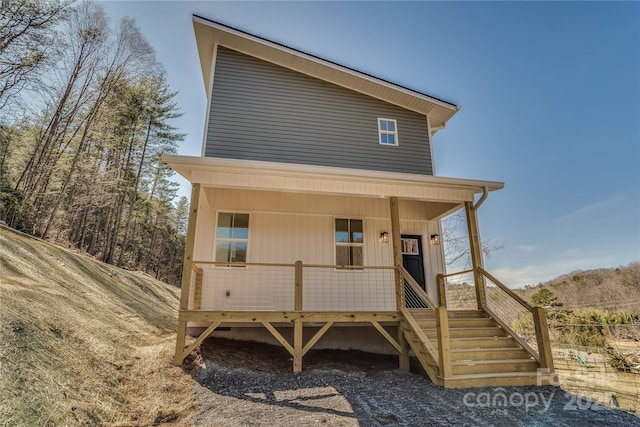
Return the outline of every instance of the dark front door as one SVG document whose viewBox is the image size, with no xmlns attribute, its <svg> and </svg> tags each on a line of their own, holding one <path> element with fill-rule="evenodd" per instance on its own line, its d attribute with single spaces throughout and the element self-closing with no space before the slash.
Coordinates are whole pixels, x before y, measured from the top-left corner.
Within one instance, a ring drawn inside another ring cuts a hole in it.
<svg viewBox="0 0 640 427">
<path fill-rule="evenodd" d="M 426 291 L 425 282 L 425 275 L 422 251 L 422 240 L 420 235 L 401 235 L 403 266 L 411 275 L 420 286 Z"/>
</svg>

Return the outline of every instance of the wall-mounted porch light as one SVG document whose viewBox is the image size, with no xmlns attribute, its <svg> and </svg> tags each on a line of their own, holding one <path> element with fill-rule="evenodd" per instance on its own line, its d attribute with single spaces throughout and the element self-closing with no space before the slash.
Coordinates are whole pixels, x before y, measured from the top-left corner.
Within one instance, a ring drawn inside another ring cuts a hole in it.
<svg viewBox="0 0 640 427">
<path fill-rule="evenodd" d="M 437 234 L 432 234 L 430 237 L 430 241 L 432 245 L 440 245 L 440 236 Z"/>
<path fill-rule="evenodd" d="M 389 233 L 385 231 L 384 231 L 380 233 L 379 238 L 379 242 L 382 243 L 388 243 L 389 241 Z"/>
</svg>

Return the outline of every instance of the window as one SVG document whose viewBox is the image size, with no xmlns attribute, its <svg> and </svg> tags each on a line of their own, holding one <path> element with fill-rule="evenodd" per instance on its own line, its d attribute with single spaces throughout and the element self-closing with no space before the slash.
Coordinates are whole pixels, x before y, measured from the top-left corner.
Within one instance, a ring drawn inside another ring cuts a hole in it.
<svg viewBox="0 0 640 427">
<path fill-rule="evenodd" d="M 237 262 L 242 263 L 246 262 L 246 258 L 248 241 L 249 219 L 249 214 L 231 213 L 227 213 L 219 212 L 216 234 L 216 262 Z"/>
<path fill-rule="evenodd" d="M 398 142 L 397 123 L 395 119 L 387 119 L 379 118 L 378 121 L 379 139 L 379 143 L 383 145 L 397 146 Z"/>
<path fill-rule="evenodd" d="M 335 218 L 336 265 L 343 266 L 363 266 L 363 221 L 358 219 L 341 219 Z"/>
</svg>

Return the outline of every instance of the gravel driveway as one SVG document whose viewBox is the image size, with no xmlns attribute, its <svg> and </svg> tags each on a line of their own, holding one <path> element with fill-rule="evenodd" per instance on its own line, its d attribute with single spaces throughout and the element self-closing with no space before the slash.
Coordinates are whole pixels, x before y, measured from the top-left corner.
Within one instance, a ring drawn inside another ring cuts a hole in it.
<svg viewBox="0 0 640 427">
<path fill-rule="evenodd" d="M 609 425 L 640 426 L 640 418 L 622 411 L 609 408 L 565 392 L 557 387 L 523 387 L 448 389 L 433 385 L 426 376 L 394 369 L 398 358 L 355 352 L 312 350 L 305 358 L 305 372 L 294 374 L 290 372 L 290 358 L 284 349 L 268 345 L 213 339 L 204 344 L 201 350 L 204 366 L 195 377 L 200 385 L 196 391 L 199 409 L 196 419 L 197 425 L 208 426 L 477 426 L 491 425 L 500 426 L 605 426 Z"/>
</svg>

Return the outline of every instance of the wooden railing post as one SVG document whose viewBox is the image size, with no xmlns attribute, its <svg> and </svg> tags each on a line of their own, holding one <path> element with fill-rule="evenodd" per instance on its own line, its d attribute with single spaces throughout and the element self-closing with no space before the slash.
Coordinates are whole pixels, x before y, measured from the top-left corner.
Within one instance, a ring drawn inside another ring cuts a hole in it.
<svg viewBox="0 0 640 427">
<path fill-rule="evenodd" d="M 445 279 L 443 274 L 438 274 L 437 276 L 438 290 L 438 303 L 440 307 L 447 307 L 446 294 L 445 283 Z"/>
<path fill-rule="evenodd" d="M 192 264 L 192 270 L 195 274 L 194 288 L 192 310 L 200 310 L 201 308 L 202 295 L 203 275 L 203 270 Z"/>
<path fill-rule="evenodd" d="M 303 308 L 303 262 L 299 260 L 295 262 L 295 290 L 294 311 L 301 311 Z"/>
<path fill-rule="evenodd" d="M 469 237 L 470 251 L 472 266 L 474 273 L 474 278 L 478 309 L 486 309 L 486 298 L 484 281 L 484 277 L 478 268 L 483 268 L 483 263 L 480 236 L 479 235 L 476 212 L 472 202 L 465 202 L 465 209 L 468 232 Z"/>
<path fill-rule="evenodd" d="M 554 368 L 552 352 L 549 336 L 549 331 L 547 322 L 545 309 L 541 307 L 533 307 L 533 319 L 535 328 L 538 347 L 539 361 L 541 368 L 547 369 L 549 373 L 554 373 Z"/>
<path fill-rule="evenodd" d="M 446 307 L 441 307 L 436 308 L 436 323 L 438 346 L 438 352 L 440 372 L 441 375 L 445 381 L 452 376 L 451 352 L 448 314 Z"/>
</svg>

